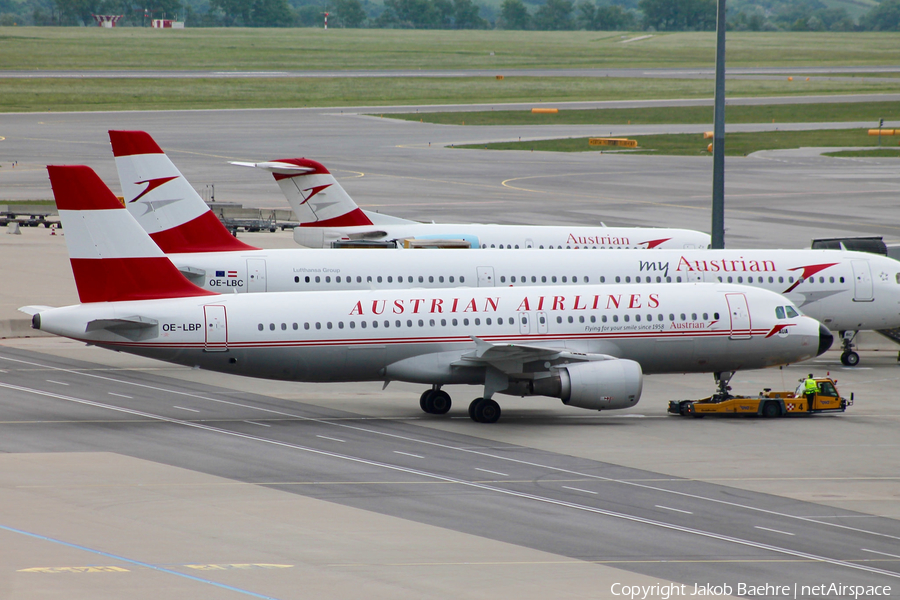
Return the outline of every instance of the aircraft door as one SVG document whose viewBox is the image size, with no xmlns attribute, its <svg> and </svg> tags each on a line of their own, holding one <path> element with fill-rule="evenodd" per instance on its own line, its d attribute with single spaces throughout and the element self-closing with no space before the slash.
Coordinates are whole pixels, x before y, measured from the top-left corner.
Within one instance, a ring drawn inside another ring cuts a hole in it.
<svg viewBox="0 0 900 600">
<path fill-rule="evenodd" d="M 852 260 L 851 263 L 854 276 L 854 296 L 853 300 L 857 302 L 868 302 L 874 300 L 873 291 L 873 285 L 870 268 L 868 261 L 862 260 Z"/>
<path fill-rule="evenodd" d="M 548 333 L 548 321 L 546 312 L 541 311 L 536 313 L 537 319 L 537 329 L 539 334 L 544 334 Z"/>
<path fill-rule="evenodd" d="M 494 271 L 493 267 L 486 266 L 488 267 L 477 267 L 478 287 L 494 287 Z"/>
<path fill-rule="evenodd" d="M 730 293 L 725 295 L 727 303 L 729 307 L 731 327 L 730 339 L 750 339 L 751 323 L 749 308 L 745 294 L 741 293 Z"/>
<path fill-rule="evenodd" d="M 266 263 L 265 259 L 247 259 L 248 284 L 247 291 L 251 293 L 267 291 L 266 272 Z"/>
<path fill-rule="evenodd" d="M 686 273 L 684 277 L 686 282 L 704 282 L 704 273 L 701 271 L 695 270 L 691 270 Z"/>
<path fill-rule="evenodd" d="M 525 248 L 528 249 L 532 249 L 534 248 L 534 244 L 532 239 L 526 239 L 525 242 Z"/>
<path fill-rule="evenodd" d="M 205 351 L 227 351 L 227 324 L 225 307 L 221 305 L 204 305 L 205 329 Z"/>
<path fill-rule="evenodd" d="M 531 318 L 530 313 L 525 312 L 521 312 L 518 316 L 519 322 L 519 328 L 520 334 L 525 335 L 530 334 L 531 330 Z"/>
</svg>

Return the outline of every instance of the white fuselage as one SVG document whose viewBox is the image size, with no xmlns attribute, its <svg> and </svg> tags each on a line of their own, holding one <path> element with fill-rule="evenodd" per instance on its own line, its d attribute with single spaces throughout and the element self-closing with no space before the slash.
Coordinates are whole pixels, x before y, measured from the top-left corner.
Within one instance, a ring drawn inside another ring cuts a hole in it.
<svg viewBox="0 0 900 600">
<path fill-rule="evenodd" d="M 805 360 L 820 353 L 820 323 L 806 316 L 779 317 L 777 308 L 786 304 L 782 296 L 763 290 L 728 284 L 630 285 L 475 289 L 471 288 L 245 294 L 121 302 L 99 302 L 44 310 L 34 317 L 40 330 L 109 348 L 189 366 L 255 377 L 299 381 L 343 381 L 398 380 L 436 384 L 485 382 L 485 365 L 472 359 L 477 340 L 504 349 L 509 345 L 636 360 L 645 373 L 714 372 L 761 368 Z M 530 367 L 531 373 L 552 370 L 542 359 Z M 139 316 L 142 327 L 129 327 Z"/>
<path fill-rule="evenodd" d="M 408 222 L 399 224 L 388 223 L 353 227 L 298 227 L 293 230 L 294 240 L 299 244 L 312 248 L 329 248 L 333 242 L 338 240 L 357 239 L 380 241 L 393 240 L 465 240 L 472 248 L 527 249 L 686 249 L 708 248 L 710 242 L 709 234 L 685 229 L 584 226 L 546 226 L 524 225 L 413 223 Z"/>
<path fill-rule="evenodd" d="M 450 250 L 297 250 L 290 249 L 241 252 L 170 254 L 169 258 L 197 285 L 218 292 L 307 291 L 370 289 L 559 285 L 586 284 L 716 282 L 744 284 L 783 294 L 806 313 L 834 331 L 880 329 L 900 327 L 900 263 L 884 256 L 838 250 L 661 250 L 651 253 L 629 250 L 612 250 L 598 253 L 570 250 L 547 252 L 492 250 L 473 252 Z"/>
</svg>

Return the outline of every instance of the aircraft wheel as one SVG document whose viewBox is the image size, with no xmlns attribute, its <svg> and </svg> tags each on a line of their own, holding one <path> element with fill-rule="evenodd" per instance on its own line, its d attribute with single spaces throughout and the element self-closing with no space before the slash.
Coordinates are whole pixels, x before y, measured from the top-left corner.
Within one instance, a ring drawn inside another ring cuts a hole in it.
<svg viewBox="0 0 900 600">
<path fill-rule="evenodd" d="M 859 363 L 860 359 L 858 354 L 852 350 L 848 352 L 844 352 L 841 356 L 841 361 L 843 365 L 848 366 L 855 366 Z"/>
<path fill-rule="evenodd" d="M 498 421 L 501 414 L 501 410 L 498 403 L 490 399 L 484 399 L 475 406 L 475 421 L 483 423 L 494 423 Z"/>
<path fill-rule="evenodd" d="M 485 400 L 482 398 L 475 398 L 470 404 L 468 408 L 468 414 L 470 418 L 474 421 L 478 422 L 478 418 L 476 416 L 476 410 L 479 404 Z"/>
<path fill-rule="evenodd" d="M 434 410 L 433 397 L 436 391 L 432 389 L 428 389 L 421 394 L 420 399 L 420 407 L 425 413 L 433 414 Z"/>
<path fill-rule="evenodd" d="M 433 391 L 429 402 L 431 409 L 431 413 L 441 415 L 446 414 L 450 409 L 452 404 L 451 399 L 448 393 L 442 390 Z"/>
</svg>

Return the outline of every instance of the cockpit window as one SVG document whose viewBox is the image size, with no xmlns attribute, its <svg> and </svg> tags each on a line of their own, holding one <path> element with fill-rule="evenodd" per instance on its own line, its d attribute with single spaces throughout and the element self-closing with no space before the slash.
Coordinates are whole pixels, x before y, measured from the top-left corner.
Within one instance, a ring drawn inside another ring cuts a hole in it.
<svg viewBox="0 0 900 600">
<path fill-rule="evenodd" d="M 798 311 L 791 306 L 785 306 L 788 319 L 789 318 L 793 318 L 798 317 L 800 316 Z"/>
<path fill-rule="evenodd" d="M 897 273 L 895 276 L 896 281 L 899 285 L 900 283 L 900 273 Z"/>
<path fill-rule="evenodd" d="M 785 319 L 785 312 L 784 307 L 780 306 L 777 306 L 775 310 L 777 319 Z"/>
</svg>

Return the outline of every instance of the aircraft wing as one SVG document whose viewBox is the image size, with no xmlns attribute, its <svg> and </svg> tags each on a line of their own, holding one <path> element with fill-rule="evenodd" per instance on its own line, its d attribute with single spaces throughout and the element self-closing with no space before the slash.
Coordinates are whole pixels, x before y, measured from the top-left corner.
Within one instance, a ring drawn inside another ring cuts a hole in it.
<svg viewBox="0 0 900 600">
<path fill-rule="evenodd" d="M 477 348 L 471 352 L 462 355 L 459 360 L 454 362 L 453 366 L 478 366 L 489 365 L 507 374 L 522 374 L 527 363 L 542 362 L 541 371 L 550 370 L 542 365 L 547 362 L 555 364 L 562 363 L 584 362 L 602 360 L 616 360 L 614 356 L 599 354 L 586 354 L 573 352 L 564 348 L 558 348 L 517 344 L 493 344 L 472 336 Z"/>
</svg>

